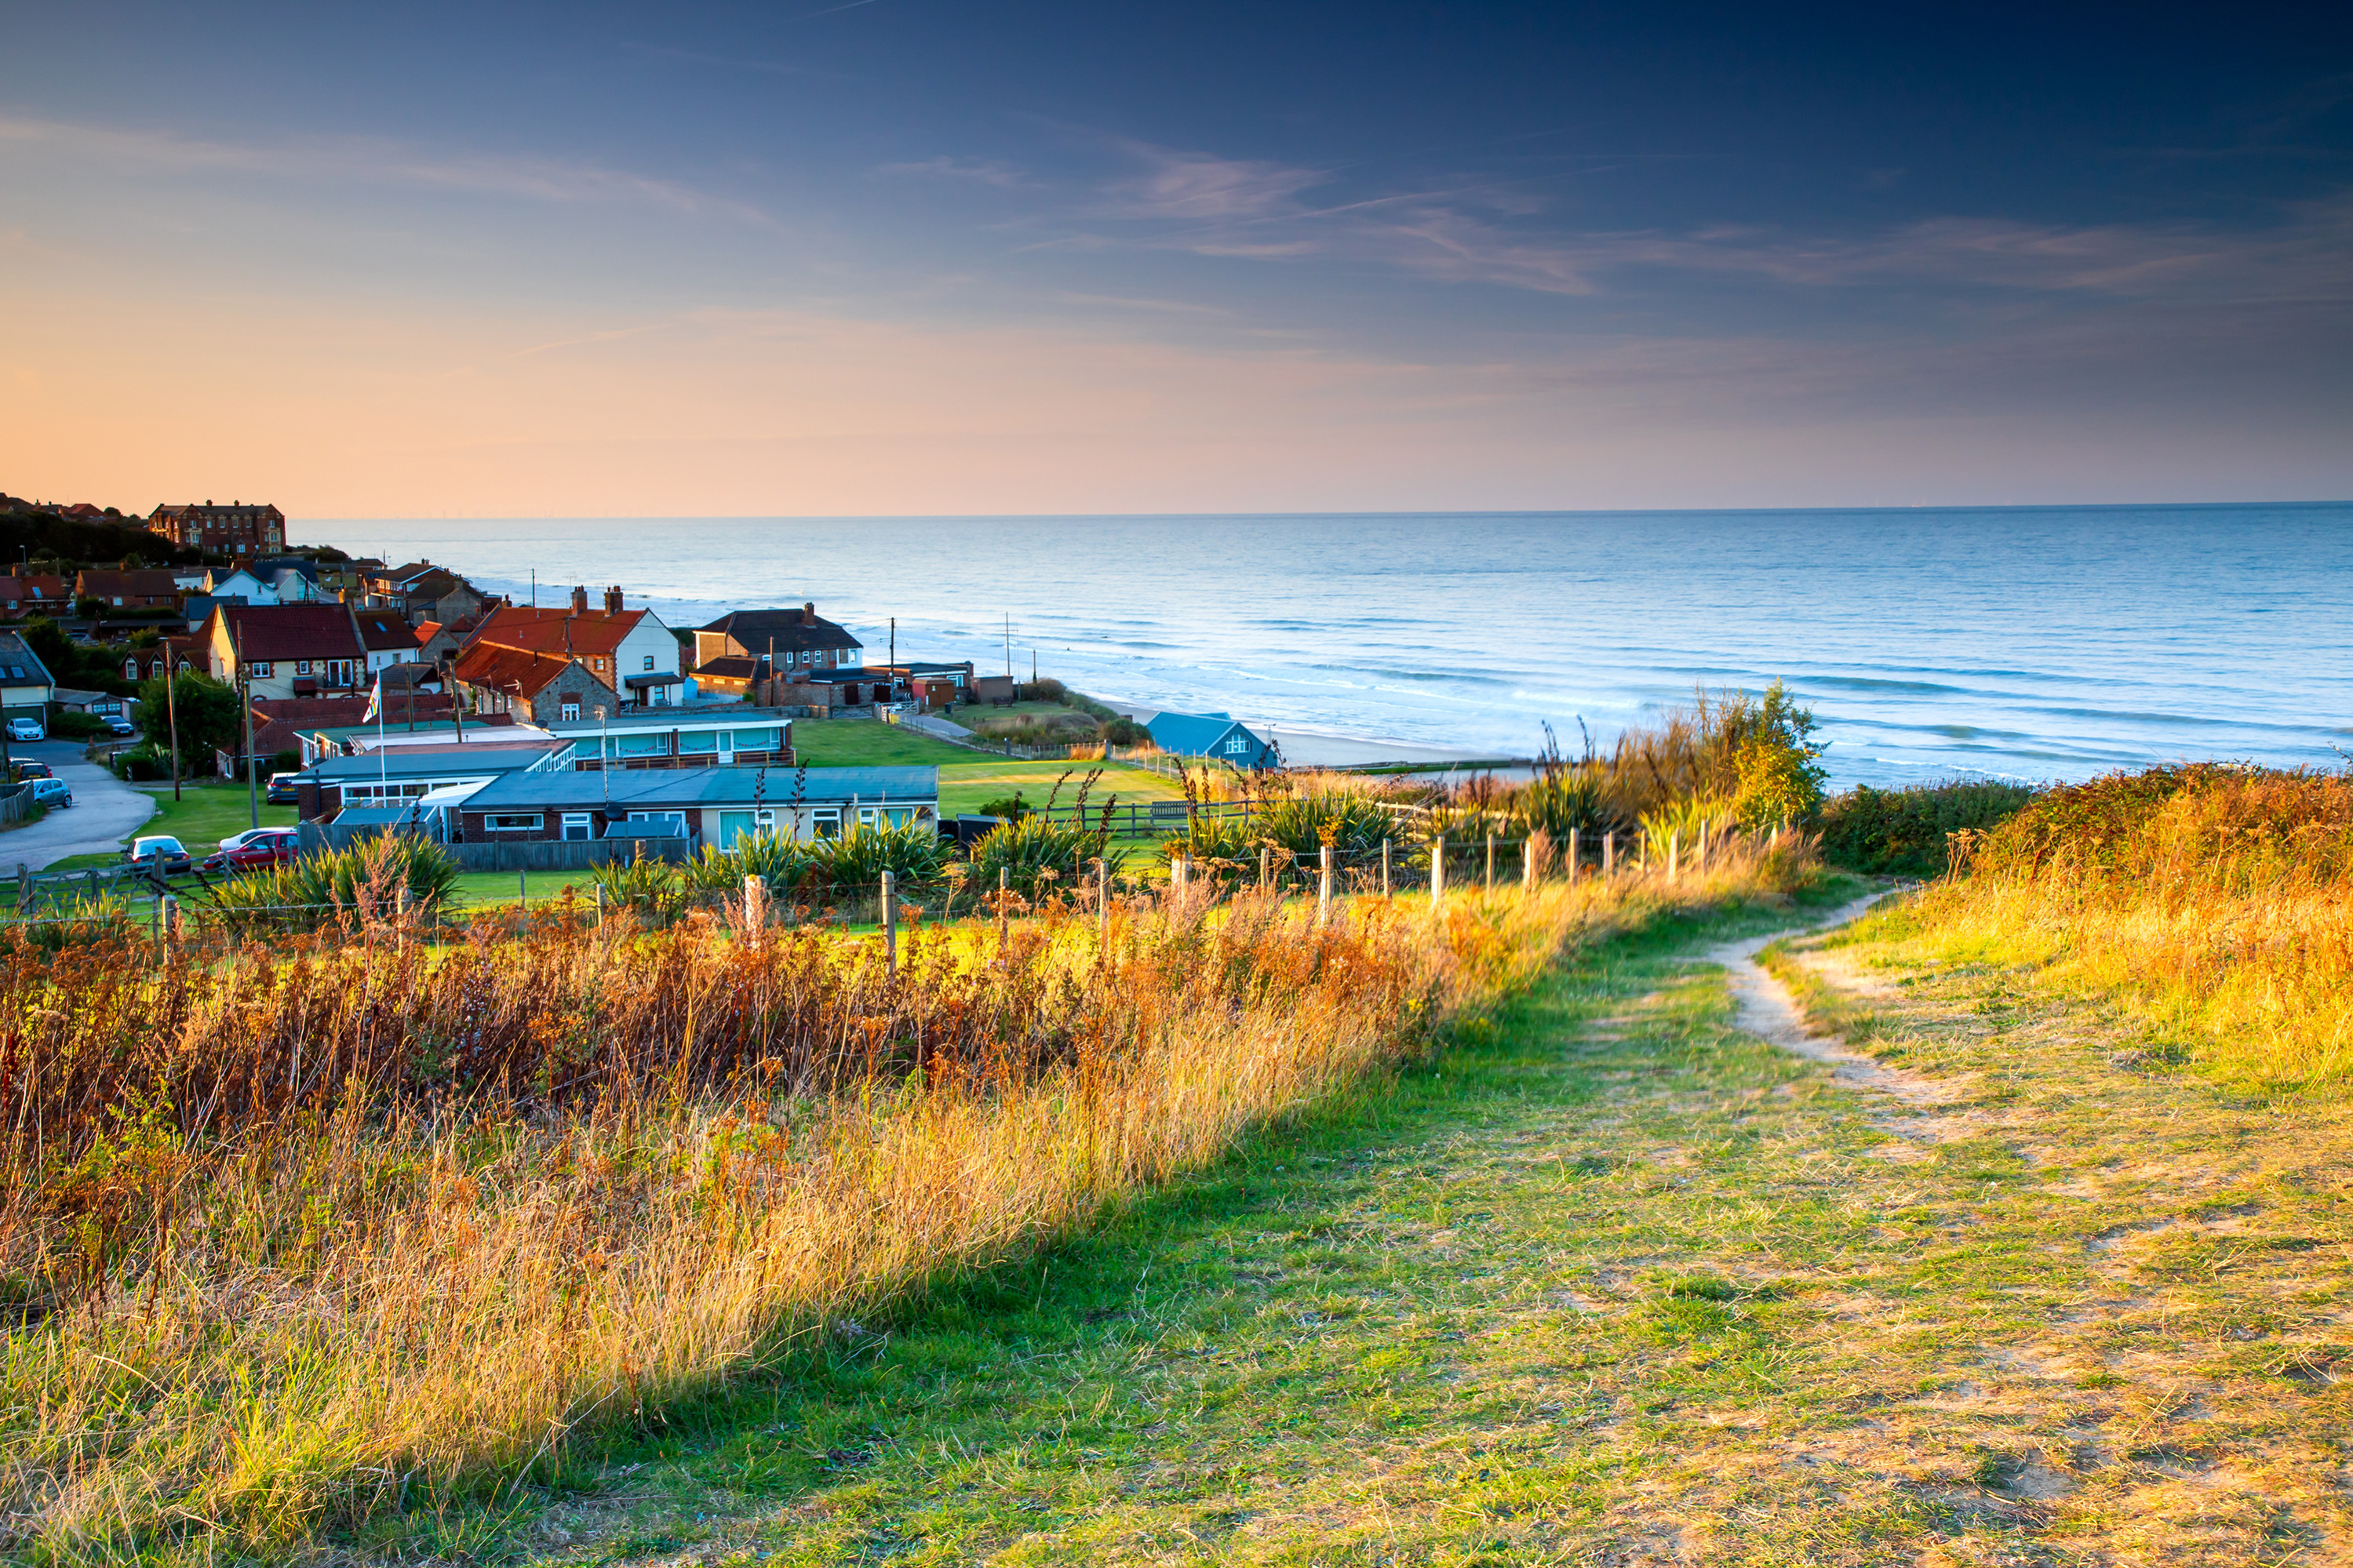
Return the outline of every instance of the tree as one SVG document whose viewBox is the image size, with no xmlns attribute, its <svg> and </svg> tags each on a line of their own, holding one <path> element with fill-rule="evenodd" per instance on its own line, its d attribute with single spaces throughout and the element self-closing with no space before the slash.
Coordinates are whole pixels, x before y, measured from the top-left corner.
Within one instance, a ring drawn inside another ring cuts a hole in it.
<svg viewBox="0 0 2353 1568">
<path fill-rule="evenodd" d="M 1760 700 L 1746 710 L 1742 735 L 1736 752 L 1738 781 L 1736 808 L 1742 824 L 1753 830 L 1782 823 L 1810 820 L 1822 805 L 1826 772 L 1817 760 L 1828 747 L 1811 738 L 1818 722 L 1810 710 L 1798 703 L 1778 679 Z"/>
<path fill-rule="evenodd" d="M 163 675 L 152 676 L 141 682 L 139 723 L 153 749 L 165 753 L 171 744 L 172 708 L 176 707 L 180 754 L 184 765 L 215 749 L 238 750 L 242 741 L 242 715 L 235 688 L 193 671 L 178 674 L 168 699 Z"/>
<path fill-rule="evenodd" d="M 35 617 L 26 621 L 19 629 L 21 637 L 59 684 L 72 684 L 78 677 L 79 667 L 79 652 L 64 631 L 51 618 Z"/>
</svg>

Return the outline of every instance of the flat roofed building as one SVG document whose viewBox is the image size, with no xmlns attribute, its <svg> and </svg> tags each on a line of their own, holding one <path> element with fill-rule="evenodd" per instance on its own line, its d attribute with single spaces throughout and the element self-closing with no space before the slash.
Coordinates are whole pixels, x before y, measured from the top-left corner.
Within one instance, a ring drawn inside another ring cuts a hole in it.
<svg viewBox="0 0 2353 1568">
<path fill-rule="evenodd" d="M 745 837 L 764 834 L 806 840 L 836 837 L 860 826 L 937 826 L 939 771 L 933 765 L 797 770 L 738 766 L 603 774 L 574 770 L 512 773 L 476 792 L 459 807 L 461 837 L 468 843 L 583 840 L 651 833 L 684 837 L 691 847 L 731 847 Z"/>
</svg>

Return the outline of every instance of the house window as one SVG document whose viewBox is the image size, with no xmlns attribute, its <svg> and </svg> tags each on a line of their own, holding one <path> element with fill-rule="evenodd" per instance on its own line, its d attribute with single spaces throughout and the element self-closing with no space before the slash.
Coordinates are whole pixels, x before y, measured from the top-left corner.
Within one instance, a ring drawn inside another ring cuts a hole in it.
<svg viewBox="0 0 2353 1568">
<path fill-rule="evenodd" d="M 839 808 L 821 808 L 811 812 L 812 832 L 816 837 L 831 839 L 840 837 L 842 815 Z"/>
<path fill-rule="evenodd" d="M 125 660 L 124 665 L 124 679 L 134 680 L 138 679 L 138 662 L 135 657 Z"/>
<path fill-rule="evenodd" d="M 1248 748 L 1247 739 L 1239 733 L 1229 738 L 1225 747 L 1226 752 L 1232 754 L 1240 754 L 1246 752 Z"/>
<path fill-rule="evenodd" d="M 512 832 L 537 831 L 543 826 L 543 816 L 536 814 L 525 815 L 492 815 L 484 816 L 485 829 L 491 832 Z"/>
<path fill-rule="evenodd" d="M 720 814 L 720 840 L 723 849 L 733 849 L 744 838 L 754 836 L 773 836 L 776 830 L 776 811 L 772 807 L 756 813 L 749 811 L 724 811 Z"/>
<path fill-rule="evenodd" d="M 256 660 L 249 663 L 249 675 L 255 679 L 269 679 L 272 677 L 274 668 L 271 661 L 264 660 Z"/>
<path fill-rule="evenodd" d="M 297 662 L 297 669 L 296 673 L 300 676 L 308 676 L 312 675 L 311 661 L 308 659 L 301 659 Z"/>
<path fill-rule="evenodd" d="M 561 717 L 564 721 L 576 721 L 580 716 L 580 704 L 575 701 L 568 701 L 561 704 Z"/>
<path fill-rule="evenodd" d="M 652 672 L 655 668 L 655 658 L 650 655 L 645 655 L 642 667 L 644 672 Z"/>
<path fill-rule="evenodd" d="M 566 841 L 586 841 L 594 837 L 591 813 L 563 813 L 561 819 L 561 837 Z"/>
<path fill-rule="evenodd" d="M 632 811 L 628 814 L 628 820 L 632 823 L 659 822 L 665 821 L 676 824 L 680 836 L 683 837 L 686 832 L 686 813 L 679 810 Z"/>
<path fill-rule="evenodd" d="M 347 686 L 352 684 L 353 661 L 348 659 L 324 660 L 330 685 Z"/>
</svg>

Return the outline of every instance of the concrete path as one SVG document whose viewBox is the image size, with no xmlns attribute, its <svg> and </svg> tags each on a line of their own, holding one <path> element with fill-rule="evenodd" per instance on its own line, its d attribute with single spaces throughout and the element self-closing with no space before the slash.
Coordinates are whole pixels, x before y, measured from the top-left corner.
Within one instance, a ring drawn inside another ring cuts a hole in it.
<svg viewBox="0 0 2353 1568">
<path fill-rule="evenodd" d="M 154 798 L 116 779 L 109 771 L 85 761 L 79 742 L 10 742 L 12 758 L 45 762 L 69 784 L 75 803 L 69 807 L 51 810 L 42 821 L 0 834 L 0 877 L 13 878 L 21 865 L 37 872 L 60 859 L 82 854 L 120 852 L 129 838 L 158 810 Z"/>
<path fill-rule="evenodd" d="M 904 727 L 952 742 L 969 742 L 976 739 L 974 732 L 943 717 L 928 714 L 908 714 L 902 717 L 896 721 Z"/>
</svg>

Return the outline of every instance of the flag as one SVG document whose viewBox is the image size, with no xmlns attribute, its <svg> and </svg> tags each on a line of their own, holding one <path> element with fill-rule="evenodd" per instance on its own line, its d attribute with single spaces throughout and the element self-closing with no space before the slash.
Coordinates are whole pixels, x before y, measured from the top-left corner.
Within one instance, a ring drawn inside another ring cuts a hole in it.
<svg viewBox="0 0 2353 1568">
<path fill-rule="evenodd" d="M 368 704 L 363 717 L 363 723 L 377 721 L 381 716 L 383 704 L 382 671 L 379 671 L 375 681 Z"/>
</svg>

